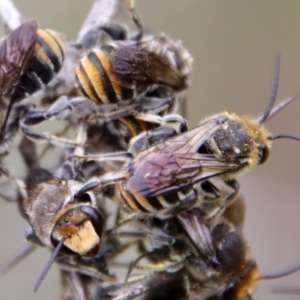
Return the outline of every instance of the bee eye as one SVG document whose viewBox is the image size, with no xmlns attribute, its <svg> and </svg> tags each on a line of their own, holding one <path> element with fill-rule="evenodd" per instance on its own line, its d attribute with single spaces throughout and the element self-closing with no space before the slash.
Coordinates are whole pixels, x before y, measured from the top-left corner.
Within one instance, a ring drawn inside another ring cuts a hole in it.
<svg viewBox="0 0 300 300">
<path fill-rule="evenodd" d="M 258 163 L 259 165 L 262 164 L 268 159 L 269 155 L 269 149 L 265 144 L 261 144 L 259 147 L 259 158 Z"/>
</svg>

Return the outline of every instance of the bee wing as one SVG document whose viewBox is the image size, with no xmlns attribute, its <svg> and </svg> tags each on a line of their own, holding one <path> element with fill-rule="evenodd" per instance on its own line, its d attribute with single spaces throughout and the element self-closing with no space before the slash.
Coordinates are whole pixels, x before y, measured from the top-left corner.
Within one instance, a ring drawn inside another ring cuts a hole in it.
<svg viewBox="0 0 300 300">
<path fill-rule="evenodd" d="M 130 162 L 128 168 L 131 175 L 126 185 L 127 189 L 132 193 L 137 193 L 146 197 L 159 196 L 165 193 L 171 193 L 189 187 L 198 182 L 203 181 L 211 177 L 218 176 L 241 166 L 240 164 L 217 160 L 213 155 L 201 153 L 201 147 L 207 140 L 219 127 L 221 120 L 217 117 L 206 121 L 195 128 L 164 142 L 157 144 L 138 155 Z"/>
<path fill-rule="evenodd" d="M 119 44 L 110 52 L 110 57 L 113 71 L 115 72 L 116 79 L 125 87 L 132 89 L 145 85 L 145 86 L 153 84 L 163 84 L 179 90 L 184 88 L 185 81 L 182 75 L 174 68 L 164 60 L 165 59 L 147 49 L 135 44 Z"/>
<path fill-rule="evenodd" d="M 212 118 L 206 121 L 194 128 L 188 131 L 169 139 L 164 142 L 157 144 L 151 148 L 148 152 L 171 153 L 191 153 L 200 152 L 201 147 L 214 132 L 218 129 L 220 124 L 220 120 L 216 117 L 217 118 Z"/>
<path fill-rule="evenodd" d="M 16 85 L 20 77 L 28 68 L 34 55 L 35 45 L 37 34 L 37 22 L 33 20 L 24 23 L 19 27 L 15 30 L 9 34 L 0 47 L 0 95 L 5 95 L 9 91 L 11 87 Z"/>
<path fill-rule="evenodd" d="M 144 161 L 141 160 L 137 167 L 132 173 L 130 179 L 126 184 L 126 188 L 133 194 L 139 194 L 145 197 L 150 197 L 159 196 L 167 193 L 176 192 L 182 189 L 191 187 L 194 184 L 208 179 L 212 177 L 218 176 L 239 168 L 240 164 L 217 160 L 213 156 L 196 153 L 178 153 L 149 153 L 144 159 Z"/>
<path fill-rule="evenodd" d="M 188 211 L 182 212 L 177 216 L 186 233 L 186 235 L 197 250 L 200 257 L 209 258 L 213 258 L 214 254 L 212 242 L 212 238 L 209 230 L 205 224 L 201 221 L 201 217 L 196 208 Z"/>
</svg>

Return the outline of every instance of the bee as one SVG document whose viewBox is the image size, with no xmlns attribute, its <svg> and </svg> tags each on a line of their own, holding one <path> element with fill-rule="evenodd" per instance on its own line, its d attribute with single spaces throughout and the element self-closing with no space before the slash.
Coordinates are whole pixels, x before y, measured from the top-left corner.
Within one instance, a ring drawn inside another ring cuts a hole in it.
<svg viewBox="0 0 300 300">
<path fill-rule="evenodd" d="M 134 93 L 140 93 L 148 86 L 154 84 L 160 84 L 168 86 L 176 90 L 180 90 L 186 88 L 183 77 L 178 71 L 167 64 L 161 57 L 141 46 L 132 44 L 124 44 L 120 43 L 114 47 L 112 46 L 106 46 L 101 49 L 97 49 L 90 52 L 87 56 L 82 58 L 77 68 L 76 73 L 78 83 L 81 90 L 86 97 L 101 104 L 106 103 L 115 103 L 120 101 L 129 100 L 134 98 Z"/>
<path fill-rule="evenodd" d="M 138 29 L 138 34 L 129 40 L 124 30 L 113 24 L 98 28 L 109 34 L 115 42 L 110 44 L 106 44 L 92 50 L 79 61 L 76 70 L 76 81 L 80 90 L 84 96 L 100 105 L 107 104 L 113 111 L 102 114 L 102 117 L 110 119 L 118 119 L 120 115 L 124 116 L 142 111 L 157 110 L 162 113 L 166 105 L 170 108 L 175 105 L 175 101 L 171 101 L 168 96 L 165 100 L 162 94 L 156 93 L 160 96 L 152 97 L 146 91 L 151 87 L 155 89 L 159 85 L 177 92 L 186 90 L 190 83 L 190 76 L 192 68 L 192 57 L 182 45 L 180 41 L 175 41 L 163 35 L 151 35 L 144 37 L 142 23 L 131 2 L 130 6 L 133 20 Z M 134 106 L 129 101 L 129 109 L 122 111 L 119 107 L 122 103 L 134 99 Z"/>
<path fill-rule="evenodd" d="M 34 288 L 35 292 L 54 261 L 56 261 L 64 270 L 81 272 L 99 279 L 113 280 L 112 276 L 108 275 L 107 270 L 100 270 L 93 266 L 98 263 L 100 269 L 100 263 L 103 259 L 99 253 L 103 240 L 103 235 L 105 231 L 105 213 L 97 204 L 96 199 L 92 193 L 81 194 L 80 197 L 76 197 L 77 190 L 80 190 L 83 182 L 83 174 L 81 170 L 81 163 L 72 159 L 67 159 L 62 165 L 57 175 L 41 167 L 32 167 L 24 182 L 21 180 L 15 180 L 20 192 L 20 196 L 18 202 L 21 214 L 28 222 L 31 228 L 26 234 L 26 239 L 34 245 L 43 246 L 47 246 L 54 251 L 48 263 L 39 278 Z M 81 127 L 77 137 L 79 139 L 84 138 L 85 134 L 85 128 Z M 23 257 L 17 257 L 16 261 L 12 261 L 2 273 L 5 272 L 18 261 Z M 75 151 L 84 151 L 79 146 Z M 24 251 L 24 257 L 29 252 Z M 25 153 L 25 159 L 28 155 Z M 13 179 L 12 175 L 8 176 Z M 30 251 L 30 247 L 26 250 Z"/>
<path fill-rule="evenodd" d="M 179 211 L 198 205 L 197 194 L 194 190 L 199 184 L 204 189 L 215 195 L 215 199 L 219 199 L 222 195 L 219 189 L 211 183 L 209 179 L 222 179 L 227 186 L 234 190 L 225 198 L 217 214 L 221 212 L 227 206 L 233 202 L 239 190 L 239 185 L 235 178 L 240 173 L 245 170 L 264 163 L 268 157 L 272 141 L 279 138 L 289 138 L 299 140 L 299 137 L 290 135 L 272 135 L 264 128 L 263 123 L 277 113 L 294 99 L 294 96 L 273 109 L 278 83 L 278 76 L 276 75 L 273 92 L 267 110 L 259 120 L 246 116 L 240 116 L 226 112 L 207 119 L 193 129 L 174 136 L 151 146 L 145 145 L 144 140 L 148 138 L 152 139 L 151 133 L 143 134 L 134 138 L 130 143 L 129 151 L 121 153 L 102 155 L 87 155 L 82 158 L 92 159 L 101 161 L 111 159 L 127 161 L 121 171 L 105 175 L 99 178 L 92 178 L 87 186 L 82 189 L 85 191 L 116 183 L 120 194 L 120 198 L 125 207 L 134 214 L 171 215 Z M 279 57 L 276 64 L 276 74 L 279 70 Z"/>
<path fill-rule="evenodd" d="M 169 244 L 157 240 L 155 244 L 149 239 L 139 241 L 139 250 L 141 254 L 130 264 L 128 269 L 126 289 L 112 299 L 127 300 L 146 294 L 145 299 L 169 299 L 169 295 L 176 291 L 176 299 L 246 300 L 251 299 L 259 283 L 263 280 L 275 279 L 287 276 L 299 270 L 299 266 L 291 270 L 269 275 L 261 275 L 257 263 L 251 258 L 249 246 L 242 233 L 242 224 L 245 214 L 244 199 L 240 195 L 237 200 L 225 210 L 223 215 L 216 219 L 204 222 L 198 208 L 182 213 L 178 216 L 165 219 L 155 217 L 139 219 L 139 225 L 148 228 L 153 232 L 174 238 L 173 243 Z M 194 235 L 194 242 L 189 238 Z M 242 214 L 237 218 L 235 217 L 238 213 Z M 143 270 L 142 275 L 138 275 Z"/>
<path fill-rule="evenodd" d="M 0 79 L 0 89 L 2 113 L 1 114 L 1 139 L 5 137 L 7 123 L 14 104 L 18 102 L 44 87 L 55 75 L 61 67 L 63 62 L 65 53 L 64 44 L 61 37 L 55 32 L 49 29 L 39 29 L 36 21 L 31 20 L 25 22 L 19 27 L 10 33 L 3 42 L 0 48 L 0 62 L 1 66 Z M 7 102 L 4 98 L 8 99 Z"/>
<path fill-rule="evenodd" d="M 142 279 L 137 280 L 136 288 L 130 288 L 114 298 L 119 300 L 132 299 L 138 296 L 147 293 L 150 300 L 160 296 L 163 300 L 169 297 L 162 297 L 160 292 L 165 291 L 165 289 L 180 289 L 182 299 L 207 299 L 214 296 L 221 295 L 227 290 L 227 287 L 237 286 L 245 278 L 253 277 L 253 280 L 243 289 L 243 297 L 229 299 L 247 299 L 247 295 L 252 293 L 257 283 L 256 278 L 260 277 L 256 263 L 250 258 L 248 246 L 240 231 L 226 219 L 221 217 L 208 224 L 203 224 L 195 209 L 187 214 L 182 213 L 182 217 L 186 218 L 190 221 L 188 230 L 193 231 L 194 235 L 198 237 L 197 249 L 190 242 L 186 235 L 187 230 L 176 217 L 163 220 L 156 217 L 144 220 L 144 225 L 152 230 L 162 231 L 166 236 L 172 236 L 175 240 L 173 244 L 169 245 L 157 245 L 149 251 L 149 243 L 146 239 L 141 241 L 141 245 L 142 255 L 130 264 L 129 270 L 130 274 L 134 269 L 139 270 L 139 266 L 144 272 Z M 129 277 L 128 286 L 134 283 L 134 278 L 139 275 L 133 275 Z M 139 264 L 146 259 L 145 267 Z M 149 274 L 145 273 L 148 268 Z"/>
</svg>

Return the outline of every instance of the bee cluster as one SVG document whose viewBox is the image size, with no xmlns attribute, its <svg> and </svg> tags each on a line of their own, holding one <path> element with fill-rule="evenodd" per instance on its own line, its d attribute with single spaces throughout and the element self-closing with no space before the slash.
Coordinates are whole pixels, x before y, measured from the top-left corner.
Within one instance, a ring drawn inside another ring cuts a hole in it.
<svg viewBox="0 0 300 300">
<path fill-rule="evenodd" d="M 41 28 L 35 20 L 23 21 L 11 1 L 4 1 L 16 17 L 16 23 L 4 18 L 7 33 L 0 47 L 1 138 L 0 145 L 1 156 L 6 156 L 18 131 L 23 132 L 19 149 L 27 170 L 25 178 L 11 172 L 4 164 L 0 165 L 0 171 L 10 185 L 18 189 L 17 201 L 22 215 L 31 227 L 26 233 L 28 245 L 18 257 L 7 263 L 1 273 L 5 272 L 39 246 L 48 247 L 53 253 L 33 288 L 36 292 L 54 261 L 59 266 L 62 284 L 62 299 L 132 299 L 139 297 L 146 299 L 251 299 L 258 282 L 263 279 L 253 258 L 243 232 L 245 208 L 236 178 L 240 172 L 267 161 L 272 141 L 279 138 L 300 139 L 296 136 L 271 134 L 264 127 L 264 123 L 292 101 L 293 97 L 274 107 L 278 84 L 279 56 L 277 57 L 273 92 L 265 112 L 258 120 L 225 112 L 204 120 L 190 130 L 186 119 L 177 113 L 177 107 L 186 101 L 188 88 L 191 84 L 193 58 L 181 42 L 166 35 L 146 31 L 132 1 L 112 1 L 115 10 L 123 4 L 131 31 L 112 20 L 98 22 L 97 17 L 103 1 L 96 1 L 82 28 L 77 41 L 68 41 L 55 31 Z M 60 134 L 42 132 L 36 129 L 45 121 L 59 121 L 65 128 Z M 61 150 L 50 169 L 43 166 L 43 157 L 53 150 L 53 146 Z M 30 99 L 33 94 L 37 95 L 36 106 Z M 7 201 L 11 196 L 1 194 Z M 47 145 L 40 150 L 40 143 Z"/>
</svg>

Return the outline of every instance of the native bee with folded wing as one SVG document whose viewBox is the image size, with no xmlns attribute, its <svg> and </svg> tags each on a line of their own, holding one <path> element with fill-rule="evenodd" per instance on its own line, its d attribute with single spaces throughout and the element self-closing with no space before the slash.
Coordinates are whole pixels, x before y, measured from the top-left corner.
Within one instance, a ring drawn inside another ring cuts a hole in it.
<svg viewBox="0 0 300 300">
<path fill-rule="evenodd" d="M 63 40 L 55 31 L 48 29 L 39 29 L 36 21 L 31 20 L 25 22 L 19 27 L 11 32 L 4 40 L 0 47 L 0 80 L 1 112 L 0 133 L 2 153 L 6 150 L 7 145 L 19 127 L 19 122 L 26 114 L 29 109 L 28 105 L 20 103 L 19 102 L 35 92 L 43 88 L 55 75 L 59 70 L 62 65 L 65 53 Z"/>
</svg>

